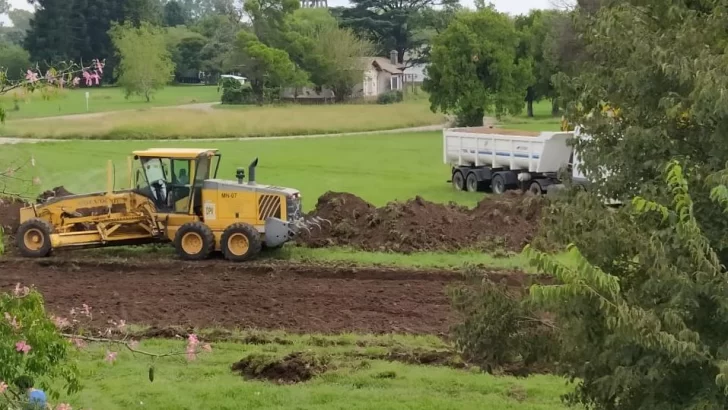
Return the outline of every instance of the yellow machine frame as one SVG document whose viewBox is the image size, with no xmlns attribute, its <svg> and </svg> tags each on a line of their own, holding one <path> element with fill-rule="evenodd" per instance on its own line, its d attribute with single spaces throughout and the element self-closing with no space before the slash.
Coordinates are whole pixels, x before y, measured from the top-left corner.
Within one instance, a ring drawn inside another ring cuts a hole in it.
<svg viewBox="0 0 728 410">
<path fill-rule="evenodd" d="M 134 173 L 132 157 L 127 158 L 129 189 L 114 192 L 114 171 L 112 162 L 108 161 L 106 192 L 55 198 L 46 203 L 31 205 L 20 210 L 21 226 L 18 237 L 19 248 L 27 256 L 45 256 L 54 248 L 96 246 L 163 241 L 173 241 L 180 256 L 190 259 L 206 258 L 211 251 L 221 251 L 231 260 L 244 260 L 258 252 L 263 244 L 276 248 L 292 238 L 296 231 L 294 227 L 300 225 L 300 193 L 293 189 L 258 185 L 254 180 L 256 161 L 250 167 L 250 181 L 243 183 L 244 171 L 238 168 L 237 182 L 209 178 L 213 164 L 213 156 L 218 158 L 213 177 L 218 173 L 220 155 L 216 149 L 151 149 L 133 152 L 135 158 L 140 160 L 141 168 Z M 190 181 L 184 184 L 174 184 L 163 180 L 149 181 L 153 162 L 159 162 L 157 172 L 169 179 L 176 177 L 171 173 L 166 173 L 162 160 L 187 162 Z M 206 167 L 203 175 L 197 175 L 199 165 Z M 164 194 L 160 187 L 166 183 Z M 187 194 L 174 195 L 183 191 Z"/>
</svg>

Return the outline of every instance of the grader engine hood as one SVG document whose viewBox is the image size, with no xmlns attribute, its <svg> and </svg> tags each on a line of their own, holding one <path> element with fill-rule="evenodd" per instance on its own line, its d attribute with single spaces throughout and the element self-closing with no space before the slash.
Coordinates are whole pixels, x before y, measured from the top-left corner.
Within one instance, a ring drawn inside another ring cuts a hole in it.
<svg viewBox="0 0 728 410">
<path fill-rule="evenodd" d="M 277 247 L 294 238 L 303 231 L 310 231 L 311 226 L 320 228 L 320 224 L 327 221 L 320 218 L 305 218 L 302 211 L 301 196 L 298 190 L 290 188 L 239 181 L 221 180 L 215 179 L 204 181 L 203 189 L 217 191 L 223 198 L 236 193 L 254 194 L 257 219 L 263 223 L 266 245 L 270 247 Z"/>
</svg>

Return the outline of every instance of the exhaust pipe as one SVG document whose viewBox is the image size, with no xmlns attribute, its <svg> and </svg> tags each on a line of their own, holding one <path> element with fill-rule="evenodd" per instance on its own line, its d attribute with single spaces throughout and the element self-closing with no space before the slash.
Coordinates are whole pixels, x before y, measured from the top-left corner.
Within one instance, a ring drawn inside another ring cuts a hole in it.
<svg viewBox="0 0 728 410">
<path fill-rule="evenodd" d="M 249 170 L 248 185 L 256 185 L 255 171 L 258 163 L 258 158 L 256 158 L 249 166 Z"/>
</svg>

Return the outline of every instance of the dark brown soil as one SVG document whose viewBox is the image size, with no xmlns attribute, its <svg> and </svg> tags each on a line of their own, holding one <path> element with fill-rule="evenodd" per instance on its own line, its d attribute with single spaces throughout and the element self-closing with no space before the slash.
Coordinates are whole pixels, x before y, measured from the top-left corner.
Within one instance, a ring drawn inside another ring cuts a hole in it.
<svg viewBox="0 0 728 410">
<path fill-rule="evenodd" d="M 300 352 L 295 352 L 286 356 L 279 360 L 273 360 L 269 357 L 265 355 L 251 355 L 233 364 L 231 369 L 235 372 L 239 373 L 247 379 L 259 379 L 266 380 L 281 384 L 297 383 L 309 380 L 313 377 L 326 371 L 326 365 L 318 360 L 314 356 Z"/>
<path fill-rule="evenodd" d="M 60 186 L 44 192 L 40 194 L 37 198 L 37 203 L 41 203 L 49 199 L 56 197 L 60 197 L 74 195 L 74 194 L 67 190 L 62 186 Z"/>
<path fill-rule="evenodd" d="M 469 249 L 520 251 L 537 234 L 541 209 L 546 199 L 525 194 L 510 193 L 499 197 L 490 197 L 483 200 L 473 209 L 452 204 L 446 205 L 433 203 L 418 197 L 405 203 L 393 202 L 381 208 L 377 208 L 353 194 L 329 192 L 320 197 L 312 215 L 331 221 L 321 224 L 321 229 L 315 228 L 308 234 L 304 234 L 299 241 L 309 247 L 348 246 L 371 251 L 389 251 L 404 252 Z"/>
<path fill-rule="evenodd" d="M 19 210 L 26 205 L 21 200 L 10 198 L 0 198 L 0 228 L 6 233 L 12 235 L 16 232 L 19 225 L 19 218 L 20 220 Z"/>
<path fill-rule="evenodd" d="M 143 260 L 135 263 L 92 260 L 75 261 L 55 257 L 42 260 L 0 259 L 0 289 L 9 290 L 19 282 L 29 286 L 34 285 L 43 293 L 48 311 L 66 317 L 70 309 L 87 302 L 93 309 L 93 327 L 105 328 L 109 320 L 125 319 L 128 323 L 159 327 L 148 332 L 170 337 L 186 332 L 193 328 L 235 327 L 308 333 L 335 333 L 346 332 L 431 334 L 446 335 L 455 318 L 446 293 L 448 285 L 462 283 L 462 275 L 450 271 L 339 267 L 296 264 L 229 263 L 215 260 L 193 263 L 170 260 Z M 510 286 L 521 287 L 532 281 L 533 276 L 514 272 L 494 272 L 487 275 L 494 280 L 505 280 Z M 182 326 L 175 331 L 169 326 Z"/>
</svg>

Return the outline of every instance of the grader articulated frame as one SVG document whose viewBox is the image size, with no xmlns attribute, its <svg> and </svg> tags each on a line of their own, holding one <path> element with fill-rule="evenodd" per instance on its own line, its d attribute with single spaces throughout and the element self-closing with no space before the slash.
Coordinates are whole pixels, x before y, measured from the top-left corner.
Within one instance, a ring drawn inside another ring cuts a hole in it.
<svg viewBox="0 0 728 410">
<path fill-rule="evenodd" d="M 301 213 L 301 197 L 298 190 L 257 184 L 255 180 L 256 159 L 249 167 L 249 181 L 244 183 L 245 169 L 237 168 L 237 181 L 215 180 L 221 156 L 215 149 L 151 149 L 134 152 L 134 157 L 139 162 L 135 173 L 131 156 L 128 162 L 129 189 L 114 191 L 113 164 L 109 162 L 107 172 L 107 187 L 105 192 L 51 198 L 42 203 L 30 205 L 20 210 L 21 224 L 17 233 L 17 244 L 21 253 L 28 257 L 45 257 L 55 249 L 71 247 L 94 247 L 161 242 L 173 242 L 179 256 L 188 260 L 206 259 L 213 251 L 221 251 L 228 260 L 243 261 L 255 256 L 263 247 L 276 248 L 295 237 L 300 230 L 319 225 L 323 221 L 316 219 L 304 220 Z"/>
</svg>

